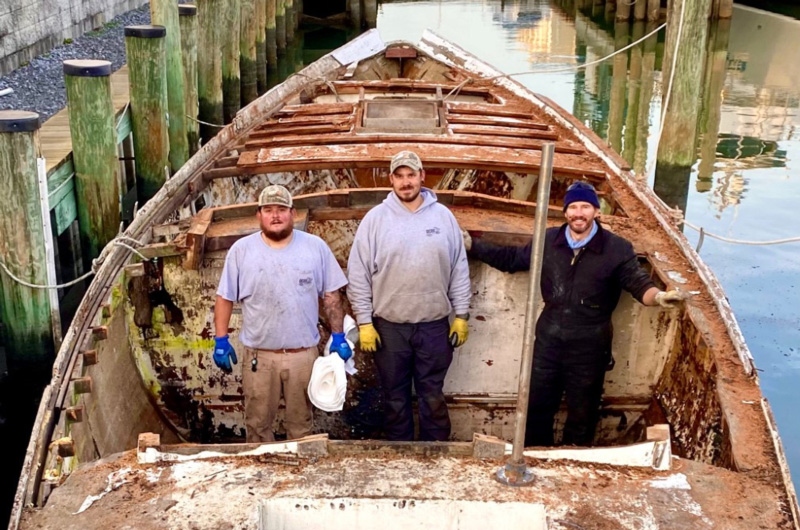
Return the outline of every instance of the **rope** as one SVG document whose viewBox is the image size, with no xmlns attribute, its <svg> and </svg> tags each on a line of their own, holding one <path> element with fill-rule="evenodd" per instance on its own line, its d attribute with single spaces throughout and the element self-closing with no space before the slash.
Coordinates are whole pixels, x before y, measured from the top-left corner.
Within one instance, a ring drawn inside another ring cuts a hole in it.
<svg viewBox="0 0 800 530">
<path fill-rule="evenodd" d="M 79 283 L 97 272 L 108 254 L 110 248 L 115 245 L 123 247 L 136 254 L 144 261 L 150 260 L 134 248 L 121 241 L 122 239 L 134 242 L 139 245 L 143 245 L 140 241 L 126 236 L 120 235 L 109 242 L 97 258 L 93 260 L 91 270 L 79 277 L 69 282 L 55 285 L 47 285 L 33 284 L 22 279 L 13 274 L 4 263 L 0 260 L 0 267 L 11 279 L 24 286 L 35 289 L 59 289 L 66 288 Z"/>
<path fill-rule="evenodd" d="M 547 74 L 565 72 L 570 72 L 582 69 L 604 62 L 613 57 L 637 45 L 660 31 L 668 25 L 664 23 L 640 38 L 624 47 L 619 49 L 604 57 L 590 62 L 572 66 L 556 68 L 543 69 L 504 74 L 486 78 L 481 78 L 480 81 L 492 81 L 503 78 L 509 78 L 522 75 L 545 73 Z M 457 95 L 465 85 L 476 80 L 472 77 L 468 77 L 452 90 L 443 99 L 445 100 L 455 93 Z M 682 17 L 681 19 L 681 27 L 682 25 Z"/>
<path fill-rule="evenodd" d="M 774 240 L 762 241 L 740 240 L 717 235 L 706 231 L 702 228 L 697 226 L 684 219 L 679 222 L 703 234 L 708 237 L 729 243 L 756 246 L 764 246 L 788 243 L 800 242 L 800 236 Z"/>
<path fill-rule="evenodd" d="M 226 125 L 221 125 L 208 122 L 200 120 L 187 114 L 186 113 L 186 117 L 200 124 L 213 127 L 222 128 L 226 127 Z"/>
</svg>

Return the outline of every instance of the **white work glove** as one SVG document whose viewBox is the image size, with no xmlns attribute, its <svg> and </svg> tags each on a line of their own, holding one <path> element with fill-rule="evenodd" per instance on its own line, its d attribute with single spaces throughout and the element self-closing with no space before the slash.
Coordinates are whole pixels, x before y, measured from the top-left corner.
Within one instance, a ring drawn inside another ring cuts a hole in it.
<svg viewBox="0 0 800 530">
<path fill-rule="evenodd" d="M 469 252 L 471 250 L 472 246 L 472 239 L 470 235 L 466 230 L 462 229 L 461 231 L 464 244 L 465 250 Z"/>
<path fill-rule="evenodd" d="M 684 295 L 680 292 L 676 290 L 670 290 L 668 291 L 660 291 L 656 294 L 655 298 L 655 302 L 662 307 L 667 308 L 674 308 L 678 306 L 684 299 Z"/>
</svg>

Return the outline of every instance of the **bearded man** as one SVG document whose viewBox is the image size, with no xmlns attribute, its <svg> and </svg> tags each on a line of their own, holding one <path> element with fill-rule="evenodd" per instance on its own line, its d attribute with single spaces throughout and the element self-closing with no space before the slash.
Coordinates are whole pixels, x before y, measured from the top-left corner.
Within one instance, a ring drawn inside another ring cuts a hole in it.
<svg viewBox="0 0 800 530">
<path fill-rule="evenodd" d="M 677 291 L 660 291 L 639 264 L 630 242 L 603 228 L 597 220 L 600 213 L 600 204 L 594 186 L 579 180 L 568 187 L 563 208 L 567 222 L 560 227 L 547 229 L 545 239 L 540 288 L 545 306 L 536 324 L 533 362 L 525 441 L 525 446 L 552 446 L 554 442 L 554 417 L 566 393 L 567 417 L 562 440 L 563 445 L 587 446 L 592 443 L 597 422 L 606 368 L 613 365 L 611 316 L 618 303 L 622 288 L 630 293 L 645 306 L 673 307 L 683 299 Z M 474 240 L 464 231 L 465 246 L 470 256 L 505 272 L 511 273 L 530 269 L 531 243 L 521 247 L 491 245 L 478 239 Z"/>
<path fill-rule="evenodd" d="M 346 359 L 353 355 L 343 332 L 344 311 L 339 290 L 348 283 L 328 245 L 317 236 L 294 230 L 294 212 L 292 196 L 284 186 L 269 185 L 260 194 L 256 214 L 260 224 L 260 230 L 235 242 L 228 252 L 217 293 L 215 307 L 215 345 L 213 359 L 218 368 L 229 374 L 238 360 L 227 334 L 234 302 L 241 303 L 242 323 L 238 339 L 244 345 L 245 361 L 242 374 L 247 442 L 274 442 L 273 426 L 282 393 L 285 403 L 285 426 L 288 438 L 293 439 L 312 434 L 312 406 L 306 394 L 314 362 L 318 355 L 319 332 L 317 324 L 320 297 L 332 332 L 331 350 Z"/>
<path fill-rule="evenodd" d="M 450 210 L 438 202 L 435 192 L 424 187 L 425 172 L 420 157 L 412 151 L 401 151 L 394 156 L 390 165 L 391 191 L 383 202 L 369 211 L 358 227 L 348 262 L 348 297 L 359 325 L 361 350 L 373 353 L 384 396 L 385 430 L 388 440 L 414 440 L 412 384 L 416 392 L 419 414 L 419 439 L 425 441 L 441 441 L 450 438 L 451 425 L 443 390 L 444 379 L 453 358 L 454 348 L 462 345 L 468 338 L 468 311 L 471 294 L 468 263 L 459 226 Z"/>
</svg>

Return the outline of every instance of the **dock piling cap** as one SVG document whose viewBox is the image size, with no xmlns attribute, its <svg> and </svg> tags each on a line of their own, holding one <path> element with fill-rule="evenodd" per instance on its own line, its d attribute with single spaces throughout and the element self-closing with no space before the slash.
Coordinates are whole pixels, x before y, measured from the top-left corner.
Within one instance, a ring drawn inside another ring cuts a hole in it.
<svg viewBox="0 0 800 530">
<path fill-rule="evenodd" d="M 0 132 L 4 133 L 31 132 L 36 130 L 40 127 L 39 118 L 39 114 L 34 112 L 14 110 L 0 110 Z"/>
<path fill-rule="evenodd" d="M 112 72 L 112 63 L 104 60 L 88 60 L 77 59 L 73 60 L 67 60 L 63 61 L 63 74 L 78 77 L 101 77 L 110 76 Z"/>
<path fill-rule="evenodd" d="M 162 38 L 166 36 L 166 29 L 164 26 L 148 25 L 135 25 L 133 26 L 126 26 L 124 29 L 124 36 L 127 37 L 150 38 Z"/>
<path fill-rule="evenodd" d="M 179 16 L 195 16 L 197 13 L 197 9 L 196 5 L 192 4 L 179 4 L 178 6 L 179 12 Z"/>
</svg>

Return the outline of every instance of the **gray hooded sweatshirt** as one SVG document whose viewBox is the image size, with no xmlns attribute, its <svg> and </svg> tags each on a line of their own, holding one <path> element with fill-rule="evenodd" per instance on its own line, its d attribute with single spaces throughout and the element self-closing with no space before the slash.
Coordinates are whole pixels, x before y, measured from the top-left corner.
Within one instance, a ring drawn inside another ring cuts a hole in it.
<svg viewBox="0 0 800 530">
<path fill-rule="evenodd" d="M 468 263 L 460 229 L 455 218 L 448 208 L 438 203 L 435 193 L 429 189 L 422 188 L 423 204 L 414 212 L 408 211 L 394 192 L 390 192 L 384 202 L 370 210 L 359 225 L 349 257 L 347 294 L 359 324 L 371 323 L 373 315 L 395 323 L 416 323 L 433 321 L 448 316 L 454 309 L 456 314 L 467 313 L 471 294 Z"/>
</svg>

